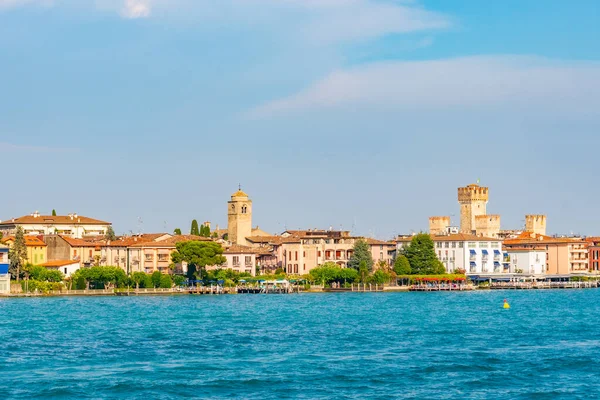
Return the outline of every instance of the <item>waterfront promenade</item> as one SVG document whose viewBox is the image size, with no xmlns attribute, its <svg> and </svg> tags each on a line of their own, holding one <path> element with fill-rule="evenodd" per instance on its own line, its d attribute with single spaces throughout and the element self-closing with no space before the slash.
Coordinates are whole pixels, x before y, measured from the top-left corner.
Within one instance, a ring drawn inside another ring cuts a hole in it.
<svg viewBox="0 0 600 400">
<path fill-rule="evenodd" d="M 478 286 L 471 284 L 416 284 L 407 286 L 364 284 L 354 284 L 346 288 L 314 286 L 310 288 L 296 285 L 285 289 L 280 288 L 251 287 L 246 285 L 233 287 L 211 286 L 181 287 L 168 289 L 160 288 L 145 288 L 70 290 L 1 294 L 0 297 L 45 297 L 80 296 L 148 296 L 183 295 L 222 295 L 245 294 L 286 294 L 309 293 L 361 293 L 384 292 L 438 292 L 443 291 L 448 292 L 502 290 L 532 290 L 565 289 L 594 289 L 600 287 L 599 281 L 551 282 L 537 282 L 496 282 L 489 285 Z"/>
</svg>

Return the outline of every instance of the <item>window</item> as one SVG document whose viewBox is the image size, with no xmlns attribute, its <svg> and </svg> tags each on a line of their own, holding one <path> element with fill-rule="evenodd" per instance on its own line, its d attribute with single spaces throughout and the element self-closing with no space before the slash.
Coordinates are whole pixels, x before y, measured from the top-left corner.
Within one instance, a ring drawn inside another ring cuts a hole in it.
<svg viewBox="0 0 600 400">
<path fill-rule="evenodd" d="M 303 251 L 303 257 L 306 257 L 306 251 Z"/>
<path fill-rule="evenodd" d="M 66 276 L 67 272 L 67 267 L 65 267 L 64 269 L 64 273 Z"/>
<path fill-rule="evenodd" d="M 322 253 L 319 249 L 318 253 L 318 257 L 321 257 L 322 255 Z"/>
<path fill-rule="evenodd" d="M 471 248 L 476 248 L 476 242 L 468 242 L 468 247 Z"/>
<path fill-rule="evenodd" d="M 78 253 L 77 250 L 74 250 L 73 253 L 73 257 L 77 257 Z"/>
<path fill-rule="evenodd" d="M 91 250 L 89 250 L 89 257 L 91 258 L 93 254 L 93 251 Z"/>
<path fill-rule="evenodd" d="M 452 242 L 451 248 L 452 246 L 452 248 L 456 248 L 456 242 Z"/>
<path fill-rule="evenodd" d="M 247 205 L 243 205 L 241 209 L 242 214 L 246 214 L 247 212 Z"/>
<path fill-rule="evenodd" d="M 298 251 L 295 251 L 295 259 L 297 262 L 298 258 Z"/>
<path fill-rule="evenodd" d="M 250 256 L 245 256 L 245 265 L 252 265 L 252 257 Z"/>
<path fill-rule="evenodd" d="M 445 248 L 449 248 L 449 242 L 445 242 L 444 245 Z"/>
<path fill-rule="evenodd" d="M 383 260 L 384 259 L 383 254 L 383 252 L 380 252 L 380 260 Z"/>
<path fill-rule="evenodd" d="M 380 250 L 383 250 L 383 245 L 380 245 Z"/>
<path fill-rule="evenodd" d="M 169 261 L 168 257 L 170 256 L 167 254 L 159 254 L 158 257 L 158 261 L 160 262 L 164 262 Z"/>
<path fill-rule="evenodd" d="M 234 266 L 238 266 L 240 262 L 239 261 L 239 256 L 234 256 L 233 255 L 232 260 Z"/>
<path fill-rule="evenodd" d="M 463 242 L 459 242 L 459 248 L 464 248 L 464 243 Z"/>
<path fill-rule="evenodd" d="M 488 246 L 488 242 L 479 242 L 479 248 L 487 248 Z"/>
</svg>

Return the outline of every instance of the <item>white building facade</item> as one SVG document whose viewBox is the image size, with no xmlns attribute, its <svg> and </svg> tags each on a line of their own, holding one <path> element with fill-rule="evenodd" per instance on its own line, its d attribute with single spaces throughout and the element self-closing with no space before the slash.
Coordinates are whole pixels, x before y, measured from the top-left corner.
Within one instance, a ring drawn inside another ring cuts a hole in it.
<svg viewBox="0 0 600 400">
<path fill-rule="evenodd" d="M 509 249 L 504 252 L 504 267 L 511 273 L 536 274 L 546 274 L 546 268 L 547 256 L 545 251 L 533 249 Z"/>
<path fill-rule="evenodd" d="M 84 237 L 100 237 L 105 236 L 108 229 L 111 225 L 111 223 L 98 220 L 74 214 L 70 214 L 66 216 L 45 216 L 36 212 L 29 215 L 8 220 L 0 221 L 0 231 L 5 236 L 10 236 L 15 234 L 18 226 L 22 227 L 25 235 L 31 235 L 35 236 L 42 235 L 52 235 L 57 234 L 80 239 Z"/>
<path fill-rule="evenodd" d="M 466 234 L 450 234 L 446 235 L 436 235 L 432 236 L 435 252 L 438 258 L 443 264 L 448 274 L 458 270 L 462 270 L 469 274 L 492 273 L 508 273 L 503 264 L 502 243 L 501 239 L 479 237 L 474 235 Z M 398 238 L 397 245 L 398 254 L 410 244 L 411 238 L 409 235 L 408 237 Z"/>
<path fill-rule="evenodd" d="M 6 246 L 0 244 L 0 294 L 6 294 L 10 292 L 10 275 L 8 271 L 10 263 L 8 256 L 9 248 Z"/>
</svg>

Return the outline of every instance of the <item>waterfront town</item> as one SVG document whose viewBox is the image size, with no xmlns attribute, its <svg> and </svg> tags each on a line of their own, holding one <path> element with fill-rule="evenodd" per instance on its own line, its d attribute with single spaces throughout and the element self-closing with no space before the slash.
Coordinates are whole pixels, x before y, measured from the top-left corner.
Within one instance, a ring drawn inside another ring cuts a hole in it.
<svg viewBox="0 0 600 400">
<path fill-rule="evenodd" d="M 194 220 L 190 234 L 184 234 L 178 229 L 174 232 L 144 233 L 116 236 L 110 222 L 72 213 L 67 215 L 44 215 L 36 211 L 28 215 L 0 221 L 0 293 L 8 293 L 16 286 L 11 284 L 12 249 L 19 240 L 26 250 L 19 257 L 19 263 L 53 271 L 66 278 L 92 267 L 116 267 L 129 276 L 139 273 L 189 276 L 188 262 L 175 256 L 182 244 L 193 242 L 212 243 L 221 255 L 216 265 L 206 265 L 206 270 L 228 270 L 250 277 L 280 273 L 289 276 L 305 276 L 323 265 L 333 265 L 341 269 L 349 268 L 359 243 L 366 249 L 371 262 L 370 272 L 379 269 L 392 271 L 398 260 L 413 242 L 417 234 L 401 235 L 391 240 L 354 236 L 351 232 L 325 229 L 288 230 L 278 233 L 266 232 L 253 224 L 251 197 L 240 189 L 232 194 L 227 204 L 228 226 L 223 230 L 206 220 L 200 227 Z M 450 216 L 429 216 L 429 236 L 440 268 L 436 273 L 459 274 L 476 281 L 502 282 L 538 279 L 553 280 L 600 276 L 600 237 L 569 237 L 547 234 L 547 215 L 526 215 L 524 229 L 501 230 L 501 216 L 486 213 L 490 189 L 477 184 L 458 188 L 458 202 L 460 206 L 460 226 L 452 226 Z M 18 278 L 12 270 L 12 279 Z"/>
</svg>

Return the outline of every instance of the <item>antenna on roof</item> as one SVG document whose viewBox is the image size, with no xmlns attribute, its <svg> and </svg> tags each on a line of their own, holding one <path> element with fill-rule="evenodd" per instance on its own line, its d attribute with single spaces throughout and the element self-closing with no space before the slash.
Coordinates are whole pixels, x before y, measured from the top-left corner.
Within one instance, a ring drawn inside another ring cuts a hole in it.
<svg viewBox="0 0 600 400">
<path fill-rule="evenodd" d="M 238 186 L 238 190 L 242 191 L 241 190 L 241 183 L 239 183 Z"/>
</svg>

